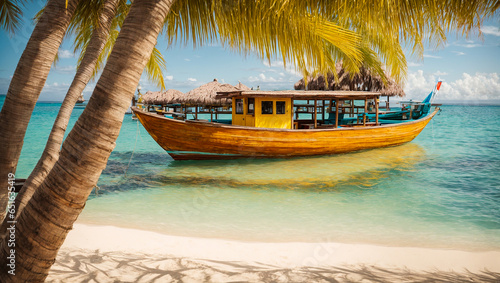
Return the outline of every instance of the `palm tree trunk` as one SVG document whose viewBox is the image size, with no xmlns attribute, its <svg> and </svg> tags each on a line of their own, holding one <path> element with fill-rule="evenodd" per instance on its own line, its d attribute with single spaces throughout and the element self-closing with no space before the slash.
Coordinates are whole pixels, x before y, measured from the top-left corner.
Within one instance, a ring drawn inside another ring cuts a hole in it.
<svg viewBox="0 0 500 283">
<path fill-rule="evenodd" d="M 99 27 L 94 30 L 85 52 L 84 56 L 75 76 L 62 104 L 57 116 L 45 147 L 44 151 L 35 168 L 30 175 L 17 197 L 15 202 L 16 212 L 18 216 L 35 191 L 43 181 L 59 157 L 60 148 L 64 138 L 64 134 L 68 124 L 72 111 L 77 100 L 91 78 L 99 57 L 108 39 L 111 24 L 116 13 L 116 9 L 120 0 L 109 0 L 104 3 L 103 8 L 99 16 Z M 7 221 L 3 221 L 1 233 L 6 232 Z"/>
<path fill-rule="evenodd" d="M 135 0 L 127 17 L 111 54 L 86 108 L 64 142 L 58 160 L 19 216 L 16 226 L 15 240 L 16 276 L 4 275 L 1 281 L 43 281 L 55 260 L 57 252 L 84 206 L 87 198 L 105 166 L 119 133 L 125 112 L 129 105 L 144 68 L 156 43 L 156 39 L 162 27 L 173 0 Z M 11 248 L 4 239 L 0 247 L 0 266 L 7 266 Z"/>
<path fill-rule="evenodd" d="M 70 0 L 66 9 L 66 0 L 49 0 L 43 14 L 35 28 L 20 59 L 10 84 L 4 104 L 0 114 L 0 187 L 5 189 L 9 173 L 15 173 L 25 134 L 31 115 L 49 72 L 77 4 L 81 0 Z M 0 189 L 0 220 L 3 220 L 7 203 L 7 190 Z"/>
</svg>

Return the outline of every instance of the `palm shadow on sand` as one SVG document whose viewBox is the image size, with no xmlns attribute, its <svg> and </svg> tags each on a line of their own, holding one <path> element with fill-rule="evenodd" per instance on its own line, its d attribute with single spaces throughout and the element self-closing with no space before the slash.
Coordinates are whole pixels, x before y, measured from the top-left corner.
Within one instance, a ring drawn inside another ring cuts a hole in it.
<svg viewBox="0 0 500 283">
<path fill-rule="evenodd" d="M 140 254 L 126 254 L 118 252 L 81 251 L 61 251 L 48 277 L 46 282 L 492 282 L 500 282 L 500 273 L 485 270 L 476 273 L 465 270 L 461 272 L 436 270 L 426 271 L 417 271 L 406 269 L 391 269 L 374 266 L 352 265 L 337 267 L 301 267 L 292 269 L 282 268 L 266 264 L 256 263 L 231 262 L 211 260 L 189 259 L 167 256 Z"/>
</svg>

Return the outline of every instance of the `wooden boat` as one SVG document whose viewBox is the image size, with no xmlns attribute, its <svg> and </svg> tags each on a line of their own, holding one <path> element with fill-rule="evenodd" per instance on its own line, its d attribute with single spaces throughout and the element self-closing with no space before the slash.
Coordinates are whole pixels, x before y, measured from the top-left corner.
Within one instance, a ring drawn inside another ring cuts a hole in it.
<svg viewBox="0 0 500 283">
<path fill-rule="evenodd" d="M 82 93 L 76 102 L 77 104 L 81 104 L 85 102 L 85 100 L 83 95 Z"/>
<path fill-rule="evenodd" d="M 380 123 L 378 117 L 378 93 L 364 92 L 326 91 L 321 92 L 299 91 L 276 92 L 250 91 L 220 92 L 220 98 L 232 98 L 233 102 L 232 125 L 196 120 L 180 120 L 144 111 L 137 108 L 131 108 L 144 127 L 160 146 L 165 149 L 170 156 L 176 160 L 255 158 L 277 158 L 335 154 L 382 147 L 394 146 L 412 141 L 420 133 L 439 110 L 438 108 L 414 120 Z M 301 129 L 297 127 L 300 123 L 294 117 L 293 100 L 315 100 L 314 113 L 318 110 L 317 100 L 323 100 L 322 108 L 329 101 L 329 106 L 335 109 L 335 118 L 342 109 L 340 101 L 351 100 L 364 100 L 364 112 L 357 115 L 357 124 L 351 119 L 350 124 L 342 125 L 338 119 L 331 125 L 322 125 L 315 114 L 312 124 L 302 122 L 302 126 L 313 126 L 309 129 Z M 376 102 L 375 122 L 370 122 L 367 112 L 367 101 L 372 99 Z M 270 101 L 274 101 L 273 108 L 266 109 L 266 105 L 271 107 Z"/>
</svg>

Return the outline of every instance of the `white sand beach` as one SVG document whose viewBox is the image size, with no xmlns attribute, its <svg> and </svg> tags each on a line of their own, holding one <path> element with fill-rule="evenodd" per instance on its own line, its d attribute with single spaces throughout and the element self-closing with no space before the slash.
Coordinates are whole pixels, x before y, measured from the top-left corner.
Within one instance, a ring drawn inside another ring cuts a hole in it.
<svg viewBox="0 0 500 283">
<path fill-rule="evenodd" d="M 230 282 L 238 281 L 247 282 L 327 282 L 335 280 L 339 282 L 390 282 L 407 280 L 414 281 L 428 279 L 449 281 L 457 281 L 467 277 L 474 282 L 498 282 L 500 278 L 500 251 L 477 252 L 406 247 L 388 247 L 360 244 L 328 243 L 273 243 L 243 242 L 227 240 L 172 236 L 146 231 L 106 226 L 98 226 L 83 224 L 75 224 L 61 249 L 47 281 L 52 282 Z"/>
</svg>

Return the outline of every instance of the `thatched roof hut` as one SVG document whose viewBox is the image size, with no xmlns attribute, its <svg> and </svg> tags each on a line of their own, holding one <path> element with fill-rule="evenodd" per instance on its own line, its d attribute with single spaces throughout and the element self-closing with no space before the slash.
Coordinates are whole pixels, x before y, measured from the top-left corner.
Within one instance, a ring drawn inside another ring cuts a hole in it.
<svg viewBox="0 0 500 283">
<path fill-rule="evenodd" d="M 156 104 L 165 105 L 170 104 L 183 103 L 184 98 L 185 94 L 180 91 L 173 89 L 169 89 L 168 91 L 162 92 L 158 91 L 154 92 L 149 91 L 142 95 L 142 99 L 143 103 L 148 104 Z"/>
<path fill-rule="evenodd" d="M 231 105 L 231 100 L 227 99 L 216 99 L 217 92 L 232 91 L 237 90 L 235 87 L 229 84 L 220 84 L 216 78 L 213 81 L 203 85 L 190 91 L 186 93 L 186 103 L 191 104 L 201 105 L 222 106 Z"/>
<path fill-rule="evenodd" d="M 247 86 L 243 84 L 239 81 L 237 85 L 235 87 L 240 90 L 244 91 L 249 90 L 250 90 L 252 89 Z"/>
<path fill-rule="evenodd" d="M 336 64 L 336 68 L 338 80 L 337 83 L 333 74 L 329 73 L 326 78 L 321 74 L 315 77 L 307 77 L 307 90 L 341 90 L 364 91 L 377 91 L 386 96 L 397 96 L 401 97 L 405 96 L 404 91 L 400 85 L 396 83 L 393 79 L 387 76 L 388 84 L 384 85 L 382 78 L 378 75 L 372 74 L 372 72 L 367 68 L 362 67 L 359 73 L 355 74 L 352 76 L 342 68 L 342 62 Z M 305 85 L 304 78 L 295 83 L 294 88 L 297 90 L 301 90 L 305 89 Z"/>
</svg>

